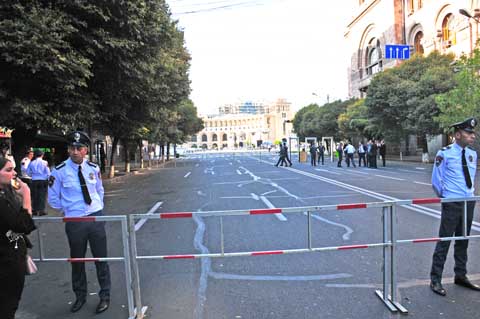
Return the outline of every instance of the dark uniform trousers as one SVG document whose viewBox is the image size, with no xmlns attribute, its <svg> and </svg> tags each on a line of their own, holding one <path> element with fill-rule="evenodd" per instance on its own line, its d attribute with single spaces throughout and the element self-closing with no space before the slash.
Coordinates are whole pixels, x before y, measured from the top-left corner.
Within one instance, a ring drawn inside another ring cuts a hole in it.
<svg viewBox="0 0 480 319">
<path fill-rule="evenodd" d="M 46 207 L 46 200 L 48 189 L 48 181 L 46 180 L 33 180 L 31 185 L 32 185 L 31 189 L 32 209 L 33 212 L 44 212 Z"/>
<path fill-rule="evenodd" d="M 65 228 L 70 247 L 70 254 L 71 258 L 84 258 L 86 253 L 87 245 L 88 241 L 93 257 L 107 257 L 107 241 L 105 229 L 105 222 L 67 222 Z M 77 299 L 85 299 L 87 295 L 87 282 L 85 268 L 85 263 L 81 262 L 71 262 L 72 270 L 72 287 Z M 97 276 L 100 287 L 99 298 L 110 300 L 110 290 L 111 284 L 109 267 L 107 262 L 95 262 Z M 102 211 L 88 215 L 91 216 L 103 216 Z"/>
<path fill-rule="evenodd" d="M 442 209 L 441 222 L 439 232 L 439 237 L 444 237 L 463 236 L 464 202 L 452 202 L 450 203 L 442 203 Z M 441 241 L 436 244 L 435 252 L 434 250 L 431 272 L 431 280 L 437 282 L 441 282 L 443 270 L 450 244 L 450 241 Z M 456 276 L 465 276 L 467 272 L 466 266 L 467 260 L 467 256 L 468 240 L 456 240 L 454 247 L 454 258 L 455 262 L 454 271 Z M 467 204 L 467 235 L 470 235 L 470 231 L 472 223 L 475 201 L 469 201 Z"/>
</svg>

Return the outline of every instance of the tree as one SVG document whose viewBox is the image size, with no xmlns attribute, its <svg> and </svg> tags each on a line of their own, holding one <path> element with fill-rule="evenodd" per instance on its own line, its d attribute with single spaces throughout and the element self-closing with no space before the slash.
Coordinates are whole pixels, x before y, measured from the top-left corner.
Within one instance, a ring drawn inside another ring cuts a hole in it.
<svg viewBox="0 0 480 319">
<path fill-rule="evenodd" d="M 341 137 L 344 139 L 352 140 L 355 138 L 361 138 L 365 137 L 372 138 L 375 132 L 370 125 L 367 113 L 367 109 L 364 103 L 366 99 L 360 99 L 347 106 L 346 112 L 339 115 L 337 123 L 339 128 Z"/>
<path fill-rule="evenodd" d="M 385 71 L 376 75 L 371 82 L 369 86 L 365 103 L 371 124 L 378 130 L 378 134 L 386 137 L 390 140 L 398 142 L 410 134 L 415 134 L 421 139 L 421 143 L 424 153 L 428 153 L 427 136 L 440 133 L 441 129 L 434 118 L 439 115 L 440 110 L 436 101 L 436 96 L 448 91 L 454 87 L 455 83 L 451 66 L 453 55 L 441 55 L 436 51 L 425 57 L 416 55 L 399 66 Z"/>
<path fill-rule="evenodd" d="M 465 56 L 460 59 L 454 66 L 456 86 L 448 92 L 438 95 L 435 99 L 439 106 L 440 112 L 434 119 L 445 132 L 451 124 L 462 121 L 466 118 L 476 115 L 480 113 L 480 78 L 479 74 L 480 68 L 480 51 L 475 49 L 471 58 Z"/>
</svg>

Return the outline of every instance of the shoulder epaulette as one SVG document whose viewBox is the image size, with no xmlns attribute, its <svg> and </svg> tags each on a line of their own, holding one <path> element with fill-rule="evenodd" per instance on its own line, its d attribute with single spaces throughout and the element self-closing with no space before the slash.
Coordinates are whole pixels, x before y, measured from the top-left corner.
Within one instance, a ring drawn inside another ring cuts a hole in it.
<svg viewBox="0 0 480 319">
<path fill-rule="evenodd" d="M 94 168 L 98 167 L 96 164 L 89 161 L 86 162 L 89 166 L 94 167 L 96 167 Z"/>
<path fill-rule="evenodd" d="M 441 149 L 442 151 L 447 150 L 451 148 L 451 145 L 447 145 L 449 146 L 446 146 Z"/>
<path fill-rule="evenodd" d="M 66 163 L 64 162 L 62 162 L 62 163 L 56 166 L 55 169 L 57 169 L 57 170 L 62 168 L 65 167 Z"/>
</svg>

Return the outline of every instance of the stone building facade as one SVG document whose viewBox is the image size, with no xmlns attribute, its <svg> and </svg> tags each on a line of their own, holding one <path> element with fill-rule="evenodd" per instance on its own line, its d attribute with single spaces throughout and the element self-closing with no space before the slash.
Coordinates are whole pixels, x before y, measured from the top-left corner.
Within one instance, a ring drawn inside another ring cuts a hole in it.
<svg viewBox="0 0 480 319">
<path fill-rule="evenodd" d="M 290 136 L 292 129 L 292 124 L 285 121 L 292 120 L 294 115 L 291 109 L 291 103 L 283 99 L 279 99 L 273 103 L 248 103 L 246 108 L 233 104 L 219 107 L 219 114 L 215 115 L 201 116 L 204 123 L 204 129 L 195 135 L 191 136 L 190 140 L 183 146 L 189 148 L 220 149 L 228 149 L 257 147 L 266 142 L 272 143 L 284 137 Z"/>
<path fill-rule="evenodd" d="M 467 55 L 471 53 L 479 37 L 479 28 L 477 20 L 460 14 L 459 10 L 463 9 L 473 17 L 480 18 L 480 0 L 350 0 L 350 18 L 344 36 L 351 54 L 351 62 L 348 69 L 349 97 L 364 97 L 372 76 L 386 68 L 394 66 L 401 62 L 397 60 L 385 59 L 385 44 L 408 44 L 411 48 L 411 53 L 427 54 L 435 50 L 444 53 L 452 53 L 459 57 L 463 54 Z"/>
</svg>

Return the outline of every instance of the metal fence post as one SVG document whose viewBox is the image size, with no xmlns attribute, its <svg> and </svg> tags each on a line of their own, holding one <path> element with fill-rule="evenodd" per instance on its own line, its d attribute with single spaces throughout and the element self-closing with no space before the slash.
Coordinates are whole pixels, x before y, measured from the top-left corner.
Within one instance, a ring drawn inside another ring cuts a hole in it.
<svg viewBox="0 0 480 319">
<path fill-rule="evenodd" d="M 382 209 L 383 234 L 383 261 L 382 269 L 383 271 L 383 291 L 377 290 L 375 292 L 377 296 L 378 296 L 391 312 L 398 312 L 397 308 L 390 302 L 388 294 L 390 284 L 389 279 L 389 275 L 392 273 L 388 271 L 388 250 L 392 248 L 389 245 L 388 231 L 389 211 L 389 206 L 383 206 Z"/>
<path fill-rule="evenodd" d="M 390 252 L 390 256 L 391 264 L 390 262 L 391 269 L 390 267 L 391 275 L 391 301 L 398 310 L 403 314 L 407 314 L 408 310 L 402 306 L 400 302 L 397 301 L 397 296 L 396 292 L 397 288 L 396 265 L 396 240 L 397 222 L 396 209 L 397 205 L 391 205 L 390 208 L 390 239 L 391 243 Z"/>
<path fill-rule="evenodd" d="M 133 295 L 133 285 L 132 278 L 131 261 L 132 263 L 130 252 L 129 234 L 127 224 L 127 217 L 123 216 L 121 223 L 122 235 L 122 239 L 124 258 L 126 283 L 128 304 L 129 318 L 135 318 L 135 313 Z"/>
<path fill-rule="evenodd" d="M 132 283 L 135 294 L 135 319 L 143 319 L 147 307 L 143 308 L 141 298 L 140 281 L 139 270 L 137 256 L 136 236 L 135 229 L 135 218 L 129 215 L 129 222 L 130 244 L 131 253 L 132 269 L 132 275 L 133 273 Z"/>
</svg>

